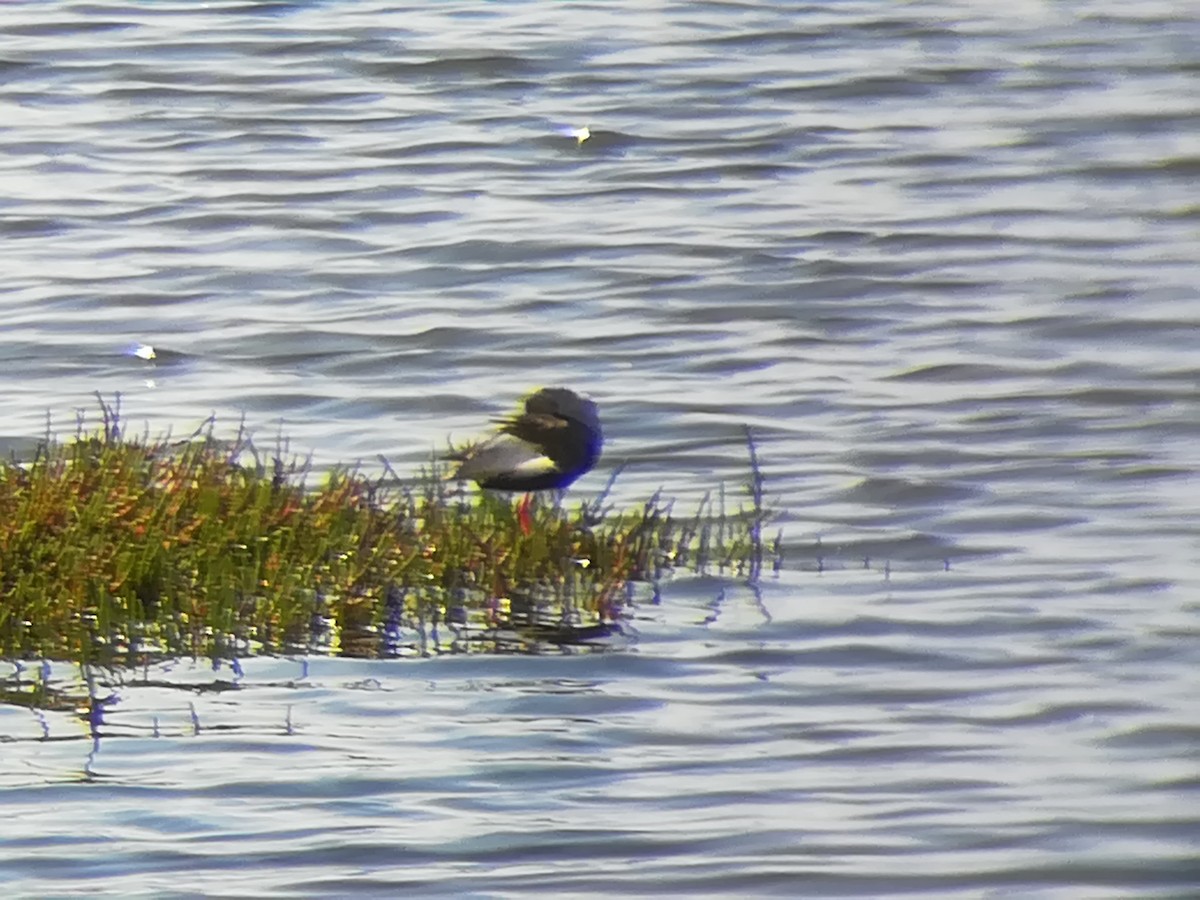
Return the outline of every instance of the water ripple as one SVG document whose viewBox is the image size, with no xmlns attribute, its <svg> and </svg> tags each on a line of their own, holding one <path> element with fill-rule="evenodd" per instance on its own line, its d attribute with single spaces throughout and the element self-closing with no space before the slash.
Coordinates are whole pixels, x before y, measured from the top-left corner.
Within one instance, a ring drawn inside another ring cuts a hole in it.
<svg viewBox="0 0 1200 900">
<path fill-rule="evenodd" d="M 212 413 L 272 437 L 281 430 L 320 464 L 385 456 L 401 472 L 541 382 L 589 389 L 604 410 L 606 461 L 577 488 L 586 497 L 624 462 L 614 499 L 638 503 L 658 487 L 687 507 L 721 480 L 735 504 L 747 469 L 743 424 L 756 428 L 770 502 L 785 528 L 784 571 L 751 587 L 717 576 L 679 576 L 634 610 L 619 648 L 572 655 L 381 662 L 248 660 L 244 675 L 188 661 L 122 676 L 98 736 L 77 715 L 0 706 L 9 835 L 0 868 L 14 897 L 106 889 L 120 894 L 675 893 L 702 895 L 1186 896 L 1194 886 L 1197 624 L 1196 520 L 1200 369 L 1195 362 L 1195 43 L 1200 27 L 1190 4 L 1037 3 L 765 4 L 340 6 L 295 2 L 0 4 L 1 234 L 0 410 L 6 450 L 74 427 L 76 411 L 120 390 L 127 415 L 155 431 L 189 432 Z M 137 341 L 160 349 L 152 363 L 125 354 Z"/>
</svg>

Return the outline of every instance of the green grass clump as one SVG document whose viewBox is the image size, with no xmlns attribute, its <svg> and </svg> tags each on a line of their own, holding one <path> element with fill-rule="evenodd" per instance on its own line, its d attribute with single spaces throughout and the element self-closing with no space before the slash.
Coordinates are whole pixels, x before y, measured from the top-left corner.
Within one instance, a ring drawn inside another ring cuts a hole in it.
<svg viewBox="0 0 1200 900">
<path fill-rule="evenodd" d="M 485 493 L 469 497 L 448 483 L 437 462 L 406 486 L 393 477 L 372 480 L 355 469 L 335 468 L 315 487 L 306 486 L 307 463 L 273 456 L 265 463 L 245 436 L 222 443 L 209 427 L 184 443 L 123 437 L 115 410 L 103 404 L 104 427 L 63 444 L 47 441 L 33 461 L 0 463 L 0 656 L 112 663 L 153 655 L 217 656 L 313 650 L 363 656 L 441 649 L 437 625 L 464 649 L 473 635 L 516 634 L 520 640 L 581 637 L 615 619 L 632 584 L 658 578 L 668 567 L 728 566 L 755 577 L 761 562 L 761 489 L 752 490 L 753 510 L 729 517 L 711 501 L 692 517 L 677 520 L 659 496 L 631 511 L 615 512 L 603 498 L 570 511 L 547 500 L 536 503 L 531 533 L 522 531 L 511 501 Z"/>
</svg>

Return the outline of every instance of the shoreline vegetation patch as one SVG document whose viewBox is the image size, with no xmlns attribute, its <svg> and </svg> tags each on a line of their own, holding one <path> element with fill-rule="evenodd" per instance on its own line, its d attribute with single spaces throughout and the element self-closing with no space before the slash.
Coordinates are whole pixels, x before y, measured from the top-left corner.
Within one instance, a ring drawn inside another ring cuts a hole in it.
<svg viewBox="0 0 1200 900">
<path fill-rule="evenodd" d="M 59 660 L 106 667 L 136 666 L 152 659 L 176 656 L 235 659 L 252 655 L 320 653 L 357 657 L 426 656 L 444 652 L 516 652 L 600 641 L 618 631 L 623 605 L 673 570 L 711 571 L 755 581 L 763 567 L 763 488 L 753 436 L 746 430 L 751 462 L 740 508 L 728 512 L 723 489 L 706 498 L 693 514 L 676 516 L 671 501 L 658 494 L 633 509 L 618 510 L 607 499 L 612 482 L 597 499 L 567 504 L 539 495 L 527 532 L 508 496 L 462 490 L 436 458 L 413 479 L 400 479 L 387 467 L 380 478 L 341 466 L 316 479 L 307 461 L 278 452 L 263 456 L 240 428 L 232 440 L 219 440 L 213 419 L 185 441 L 128 437 L 120 418 L 119 399 L 111 406 L 100 399 L 102 425 L 90 433 L 80 421 L 74 439 L 61 444 L 48 438 L 31 460 L 0 462 L 0 657 L 11 660 Z M 764 551 L 778 558 L 780 538 Z"/>
</svg>

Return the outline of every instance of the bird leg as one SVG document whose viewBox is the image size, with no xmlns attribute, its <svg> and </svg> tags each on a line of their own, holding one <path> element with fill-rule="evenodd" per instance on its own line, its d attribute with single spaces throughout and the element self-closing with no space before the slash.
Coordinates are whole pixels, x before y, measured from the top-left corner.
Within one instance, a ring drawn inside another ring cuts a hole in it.
<svg viewBox="0 0 1200 900">
<path fill-rule="evenodd" d="M 532 533 L 532 515 L 531 510 L 533 502 L 533 493 L 526 493 L 518 505 L 517 510 L 517 516 L 519 525 L 523 535 L 527 536 Z"/>
</svg>

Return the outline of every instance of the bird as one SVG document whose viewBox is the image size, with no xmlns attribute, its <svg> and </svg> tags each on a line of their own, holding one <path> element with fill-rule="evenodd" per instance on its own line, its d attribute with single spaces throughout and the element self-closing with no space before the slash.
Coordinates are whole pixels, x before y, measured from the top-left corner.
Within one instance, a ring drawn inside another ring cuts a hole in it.
<svg viewBox="0 0 1200 900">
<path fill-rule="evenodd" d="M 564 387 L 549 387 L 534 391 L 524 398 L 523 411 L 496 420 L 497 434 L 449 454 L 446 458 L 459 463 L 453 477 L 460 481 L 473 481 L 484 490 L 523 492 L 527 494 L 518 511 L 522 529 L 528 533 L 531 493 L 565 488 L 594 467 L 602 453 L 603 435 L 596 403 Z"/>
</svg>

